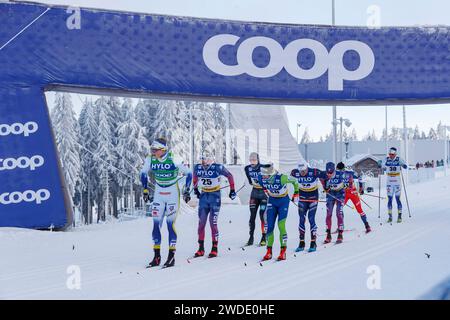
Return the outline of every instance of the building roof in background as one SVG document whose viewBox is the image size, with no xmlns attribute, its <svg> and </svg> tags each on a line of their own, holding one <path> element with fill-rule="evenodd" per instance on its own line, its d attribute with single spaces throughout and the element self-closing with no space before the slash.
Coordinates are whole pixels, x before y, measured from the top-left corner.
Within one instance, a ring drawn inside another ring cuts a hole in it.
<svg viewBox="0 0 450 320">
<path fill-rule="evenodd" d="M 370 154 L 356 154 L 347 160 L 346 163 L 347 166 L 352 166 L 357 163 L 363 160 L 367 159 L 371 159 L 377 162 L 379 159 L 376 157 Z"/>
</svg>

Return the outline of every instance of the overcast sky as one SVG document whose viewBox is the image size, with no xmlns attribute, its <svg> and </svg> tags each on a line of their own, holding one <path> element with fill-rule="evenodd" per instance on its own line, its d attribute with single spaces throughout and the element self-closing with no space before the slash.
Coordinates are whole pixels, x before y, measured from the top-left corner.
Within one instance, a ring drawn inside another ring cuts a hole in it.
<svg viewBox="0 0 450 320">
<path fill-rule="evenodd" d="M 331 24 L 331 0 L 189 0 L 45 0 L 37 2 L 56 4 L 65 4 L 79 6 L 139 12 L 226 19 L 309 24 Z M 440 25 L 450 25 L 450 1 L 443 0 L 336 0 L 336 25 L 366 25 L 369 17 L 368 11 L 373 10 L 373 5 L 378 6 L 380 14 L 380 22 L 382 26 Z M 308 107 L 287 106 L 291 130 L 296 136 L 296 124 L 301 122 L 300 136 L 306 126 L 312 138 L 317 139 L 331 130 L 331 107 L 316 106 Z M 380 106 L 360 107 L 338 107 L 338 117 L 342 116 L 350 119 L 359 136 L 365 135 L 372 127 L 379 137 L 384 127 L 384 107 Z M 413 127 L 417 125 L 427 131 L 441 121 L 450 126 L 450 105 L 435 105 L 431 106 L 407 106 L 407 125 Z M 389 126 L 402 126 L 402 112 L 400 106 L 391 106 L 389 110 Z"/>
</svg>

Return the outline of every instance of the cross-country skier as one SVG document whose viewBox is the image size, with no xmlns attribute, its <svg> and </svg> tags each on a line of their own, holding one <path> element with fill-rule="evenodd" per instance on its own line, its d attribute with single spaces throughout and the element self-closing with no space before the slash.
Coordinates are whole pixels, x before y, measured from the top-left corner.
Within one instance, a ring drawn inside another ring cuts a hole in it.
<svg viewBox="0 0 450 320">
<path fill-rule="evenodd" d="M 218 253 L 218 241 L 219 237 L 218 222 L 218 217 L 221 205 L 221 193 L 220 176 L 227 177 L 230 188 L 229 196 L 232 200 L 236 198 L 234 180 L 232 175 L 222 164 L 214 163 L 214 157 L 210 154 L 205 152 L 201 157 L 201 163 L 194 166 L 193 176 L 194 190 L 199 202 L 198 216 L 199 214 L 198 237 L 199 248 L 193 257 L 199 257 L 204 255 L 205 251 L 204 244 L 205 232 L 205 228 L 209 214 L 209 221 L 211 229 L 212 241 L 212 248 L 208 258 L 216 257 Z"/>
<path fill-rule="evenodd" d="M 352 201 L 363 222 L 366 229 L 366 233 L 369 233 L 371 230 L 370 226 L 367 220 L 367 217 L 362 208 L 360 199 L 359 194 L 364 194 L 364 183 L 361 177 L 358 177 L 353 170 L 345 170 L 345 165 L 343 162 L 339 162 L 336 167 L 336 169 L 345 173 L 344 179 L 345 193 L 344 205 L 350 200 Z M 358 189 L 356 188 L 356 181 L 358 184 Z"/>
<path fill-rule="evenodd" d="M 249 156 L 249 162 L 251 163 L 244 168 L 246 176 L 250 185 L 252 185 L 252 189 L 250 197 L 249 206 L 250 210 L 249 231 L 250 236 L 247 245 L 253 245 L 254 239 L 255 222 L 259 206 L 259 215 L 261 224 L 261 228 L 262 236 L 259 245 L 264 247 L 266 244 L 265 221 L 265 217 L 267 205 L 267 197 L 263 189 L 258 182 L 258 177 L 262 165 L 260 163 L 259 156 L 256 152 L 252 152 Z"/>
<path fill-rule="evenodd" d="M 309 168 L 306 163 L 300 163 L 297 169 L 292 170 L 291 176 L 297 180 L 299 185 L 299 199 L 298 203 L 299 221 L 299 227 L 300 241 L 296 252 L 303 251 L 305 247 L 305 226 L 306 218 L 307 216 L 310 224 L 311 240 L 309 251 L 310 252 L 316 251 L 316 236 L 317 226 L 315 220 L 315 216 L 319 200 L 318 188 L 321 180 L 326 178 L 325 172 L 322 171 L 316 168 Z"/>
<path fill-rule="evenodd" d="M 145 202 L 149 201 L 148 178 L 148 174 L 153 173 L 155 180 L 155 186 L 154 197 L 151 210 L 154 224 L 152 235 L 154 243 L 154 259 L 150 262 L 149 267 L 159 266 L 161 261 L 160 249 L 161 245 L 161 225 L 165 216 L 169 235 L 169 252 L 167 260 L 163 267 L 172 267 L 175 263 L 175 255 L 177 236 L 175 224 L 179 209 L 180 191 L 178 183 L 181 178 L 180 174 L 187 176 L 183 193 L 184 202 L 190 201 L 190 194 L 189 190 L 192 178 L 189 168 L 180 163 L 175 161 L 173 153 L 169 151 L 166 139 L 162 138 L 157 138 L 151 145 L 151 156 L 147 157 L 145 161 L 140 175 L 142 184 L 144 189 L 143 196 Z"/>
<path fill-rule="evenodd" d="M 345 188 L 344 184 L 345 176 L 344 172 L 335 170 L 335 164 L 329 161 L 326 165 L 326 173 L 327 177 L 325 181 L 323 182 L 325 191 L 327 195 L 326 198 L 327 213 L 326 220 L 327 229 L 326 232 L 327 234 L 324 243 L 329 243 L 332 239 L 331 233 L 332 219 L 333 209 L 336 204 L 336 213 L 338 224 L 338 235 L 336 243 L 340 243 L 343 241 L 344 219 L 344 215 L 343 210 L 345 195 Z"/>
<path fill-rule="evenodd" d="M 397 221 L 399 224 L 402 220 L 402 204 L 400 199 L 401 193 L 401 169 L 407 169 L 407 163 L 397 155 L 397 149 L 393 146 L 389 151 L 388 155 L 384 161 L 380 161 L 379 164 L 382 170 L 382 172 L 386 172 L 387 176 L 386 180 L 386 184 L 388 200 L 388 223 L 392 222 L 392 205 L 394 194 L 396 200 L 398 212 L 398 217 Z"/>
<path fill-rule="evenodd" d="M 274 229 L 276 220 L 278 219 L 278 226 L 280 234 L 280 241 L 281 249 L 277 260 L 286 260 L 287 234 L 285 226 L 290 200 L 288 192 L 288 184 L 292 184 L 294 188 L 294 193 L 292 199 L 295 202 L 298 198 L 298 184 L 296 180 L 278 172 L 274 168 L 272 164 L 261 168 L 261 173 L 258 177 L 258 182 L 268 194 L 267 217 L 266 223 L 267 225 L 267 250 L 266 254 L 263 258 L 263 260 L 270 260 L 272 257 L 272 248 L 274 241 Z"/>
</svg>

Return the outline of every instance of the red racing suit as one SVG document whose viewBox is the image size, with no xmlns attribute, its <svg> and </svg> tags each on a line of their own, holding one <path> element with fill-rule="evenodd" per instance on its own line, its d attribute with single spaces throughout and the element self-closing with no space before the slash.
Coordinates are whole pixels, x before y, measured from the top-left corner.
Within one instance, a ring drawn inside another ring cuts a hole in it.
<svg viewBox="0 0 450 320">
<path fill-rule="evenodd" d="M 365 214 L 362 208 L 361 201 L 359 195 L 359 193 L 363 193 L 364 188 L 363 184 L 362 179 L 357 177 L 353 171 L 345 171 L 345 175 L 346 177 L 344 180 L 345 185 L 346 189 L 345 190 L 345 194 L 344 205 L 350 200 L 351 200 L 360 216 L 364 216 Z M 358 193 L 355 181 L 356 179 L 358 183 L 359 192 Z"/>
</svg>

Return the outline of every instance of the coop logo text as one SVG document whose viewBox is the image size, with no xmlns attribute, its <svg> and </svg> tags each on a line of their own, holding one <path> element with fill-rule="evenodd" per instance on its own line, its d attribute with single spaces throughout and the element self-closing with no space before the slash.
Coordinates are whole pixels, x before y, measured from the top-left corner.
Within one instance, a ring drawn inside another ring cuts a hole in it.
<svg viewBox="0 0 450 320">
<path fill-rule="evenodd" d="M 21 123 L 5 124 L 1 124 L 0 122 L 0 137 L 4 136 L 13 135 L 22 135 L 26 137 L 30 136 L 30 134 L 35 133 L 38 129 L 38 124 L 35 122 L 30 121 L 32 122 Z"/>
<path fill-rule="evenodd" d="M 375 63 L 375 57 L 371 48 L 363 42 L 351 40 L 342 41 L 335 44 L 329 52 L 321 42 L 311 39 L 298 39 L 290 42 L 284 49 L 280 43 L 271 38 L 260 36 L 251 37 L 243 41 L 237 49 L 237 65 L 229 65 L 222 62 L 219 57 L 220 50 L 226 46 L 235 46 L 241 37 L 230 34 L 219 34 L 208 39 L 203 48 L 203 60 L 207 67 L 215 73 L 225 76 L 236 76 L 244 74 L 258 78 L 271 78 L 285 69 L 287 73 L 298 79 L 307 80 L 319 78 L 328 71 L 328 91 L 343 91 L 344 81 L 356 81 L 367 77 L 373 70 Z M 304 49 L 309 49 L 314 53 L 315 61 L 311 68 L 305 69 L 300 66 L 297 59 L 299 52 Z M 258 47 L 263 47 L 270 53 L 269 63 L 263 67 L 256 66 L 253 60 L 253 51 Z M 360 56 L 360 66 L 354 70 L 347 70 L 343 63 L 344 53 L 354 51 Z"/>
<path fill-rule="evenodd" d="M 32 190 L 27 190 L 22 192 L 20 191 L 8 192 L 0 194 L 0 204 L 4 205 L 17 204 L 23 202 L 33 202 L 37 204 L 40 204 L 50 198 L 50 192 L 46 189 L 40 189 L 36 191 Z"/>
<path fill-rule="evenodd" d="M 4 159 L 0 158 L 0 171 L 11 170 L 13 170 L 17 168 L 22 169 L 30 168 L 28 169 L 32 171 L 33 171 L 37 168 L 42 166 L 44 163 L 44 159 L 41 155 L 36 155 L 29 158 L 30 157 L 23 156 L 16 159 L 17 158 L 8 158 Z"/>
</svg>

